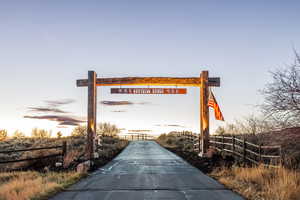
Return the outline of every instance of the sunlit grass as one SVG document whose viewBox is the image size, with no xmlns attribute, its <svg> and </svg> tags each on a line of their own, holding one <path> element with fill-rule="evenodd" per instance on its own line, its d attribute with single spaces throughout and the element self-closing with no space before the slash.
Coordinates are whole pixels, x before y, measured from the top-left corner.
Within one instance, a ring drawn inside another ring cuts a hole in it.
<svg viewBox="0 0 300 200">
<path fill-rule="evenodd" d="M 236 191 L 244 196 L 248 199 L 263 200 L 300 200 L 300 172 L 283 168 L 274 169 L 270 168 L 266 168 L 262 166 L 248 168 L 238 167 L 226 168 L 218 169 L 211 173 L 210 175 L 214 177 L 223 184 L 228 187 Z"/>
<path fill-rule="evenodd" d="M 69 185 L 74 183 L 80 179 L 85 174 L 80 174 L 74 171 L 68 172 L 55 172 L 41 173 L 33 171 L 28 171 L 24 172 L 6 172 L 0 173 L 0 200 L 18 200 L 39 199 L 43 199 L 56 192 L 61 190 Z"/>
</svg>

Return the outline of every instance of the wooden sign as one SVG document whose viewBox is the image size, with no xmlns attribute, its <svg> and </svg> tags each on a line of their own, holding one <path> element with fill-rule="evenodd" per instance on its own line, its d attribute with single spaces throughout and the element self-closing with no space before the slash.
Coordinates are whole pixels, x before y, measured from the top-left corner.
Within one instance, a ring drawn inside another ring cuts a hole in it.
<svg viewBox="0 0 300 200">
<path fill-rule="evenodd" d="M 185 88 L 111 88 L 111 94 L 185 94 L 187 93 L 187 89 Z"/>
</svg>

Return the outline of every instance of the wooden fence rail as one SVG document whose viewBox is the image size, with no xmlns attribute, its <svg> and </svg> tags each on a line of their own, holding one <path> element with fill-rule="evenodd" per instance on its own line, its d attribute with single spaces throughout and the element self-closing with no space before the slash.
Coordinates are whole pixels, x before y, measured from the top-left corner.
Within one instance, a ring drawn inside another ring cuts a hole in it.
<svg viewBox="0 0 300 200">
<path fill-rule="evenodd" d="M 245 138 L 241 139 L 237 138 L 234 136 L 228 137 L 230 136 L 210 136 L 210 146 L 218 151 L 231 153 L 233 155 L 242 158 L 244 162 L 249 161 L 256 164 L 261 164 L 265 166 L 272 167 L 279 167 L 282 163 L 282 151 L 281 146 L 277 145 L 269 146 L 254 144 L 245 140 Z"/>
<path fill-rule="evenodd" d="M 119 139 L 122 139 L 130 141 L 146 140 L 154 140 L 154 137 L 150 135 L 146 134 L 130 134 L 126 135 L 118 136 Z"/>
<path fill-rule="evenodd" d="M 64 158 L 67 153 L 67 143 L 65 140 L 62 144 L 62 145 L 46 147 L 30 148 L 26 149 L 8 150 L 4 151 L 0 151 L 0 154 L 6 154 L 18 152 L 33 151 L 42 150 L 57 149 L 61 149 L 61 152 L 59 153 L 52 154 L 44 156 L 42 156 L 30 158 L 21 159 L 11 160 L 1 161 L 0 159 L 0 164 L 2 164 L 11 163 L 28 161 L 37 160 L 49 158 L 62 156 L 62 164 Z"/>
</svg>

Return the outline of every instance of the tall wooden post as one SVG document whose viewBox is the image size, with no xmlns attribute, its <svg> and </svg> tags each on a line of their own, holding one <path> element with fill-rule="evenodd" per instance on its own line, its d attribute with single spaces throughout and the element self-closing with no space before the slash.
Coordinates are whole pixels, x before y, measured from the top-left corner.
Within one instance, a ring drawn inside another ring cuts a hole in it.
<svg viewBox="0 0 300 200">
<path fill-rule="evenodd" d="M 200 123 L 201 143 L 201 154 L 203 155 L 208 152 L 207 151 L 209 147 L 209 117 L 208 98 L 209 94 L 208 75 L 208 71 L 202 71 L 201 75 L 200 76 L 200 80 L 201 84 L 200 89 Z"/>
<path fill-rule="evenodd" d="M 93 71 L 88 71 L 88 116 L 87 135 L 86 158 L 89 160 L 93 160 L 94 156 L 95 148 L 96 125 L 96 121 L 97 93 L 96 81 L 97 77 L 96 73 Z"/>
</svg>

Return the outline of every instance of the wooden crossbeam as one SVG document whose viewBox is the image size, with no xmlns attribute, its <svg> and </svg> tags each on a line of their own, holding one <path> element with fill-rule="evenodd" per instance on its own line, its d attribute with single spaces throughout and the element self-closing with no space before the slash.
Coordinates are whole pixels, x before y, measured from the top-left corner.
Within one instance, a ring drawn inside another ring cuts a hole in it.
<svg viewBox="0 0 300 200">
<path fill-rule="evenodd" d="M 106 86 L 135 85 L 146 85 L 152 86 L 150 85 L 171 86 L 184 86 L 199 87 L 201 86 L 201 82 L 199 77 L 120 77 L 118 78 L 97 78 L 96 83 L 97 86 Z M 218 77 L 211 77 L 209 78 L 208 79 L 208 86 L 215 87 L 220 87 L 220 78 Z M 88 79 L 79 79 L 81 80 L 77 80 L 77 87 L 84 87 L 88 86 Z"/>
<path fill-rule="evenodd" d="M 88 75 L 88 79 L 83 79 L 77 80 L 77 87 L 88 87 L 88 122 L 87 133 L 88 131 L 86 154 L 88 160 L 93 160 L 94 158 L 95 147 L 94 146 L 95 142 L 96 128 L 96 120 L 97 90 L 97 86 L 117 86 L 126 85 L 130 86 L 137 85 L 152 86 L 150 85 L 169 86 L 183 86 L 200 87 L 200 126 L 201 134 L 198 139 L 198 143 L 199 153 L 201 149 L 201 155 L 206 155 L 207 151 L 209 147 L 209 111 L 208 107 L 209 87 L 220 87 L 220 77 L 209 77 L 208 71 L 202 71 L 200 77 L 129 77 L 107 78 L 97 78 L 95 71 L 89 71 Z"/>
</svg>

